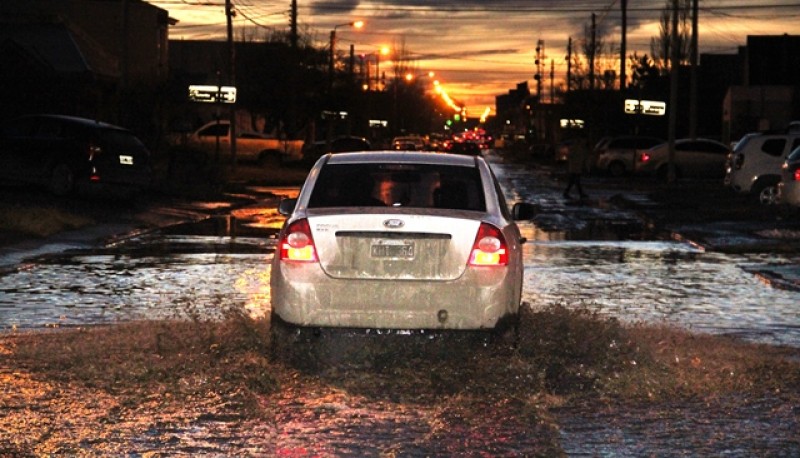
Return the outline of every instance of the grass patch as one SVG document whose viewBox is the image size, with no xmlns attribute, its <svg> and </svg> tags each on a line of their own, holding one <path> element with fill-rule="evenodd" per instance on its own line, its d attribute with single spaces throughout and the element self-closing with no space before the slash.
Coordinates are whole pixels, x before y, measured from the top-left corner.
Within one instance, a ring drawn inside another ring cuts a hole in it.
<svg viewBox="0 0 800 458">
<path fill-rule="evenodd" d="M 692 333 L 671 327 L 645 324 L 623 325 L 616 320 L 584 307 L 572 308 L 561 305 L 554 305 L 526 316 L 519 346 L 519 356 L 537 367 L 542 386 L 549 393 L 574 397 L 612 398 L 619 400 L 671 400 L 715 397 L 733 393 L 791 393 L 795 396 L 800 395 L 800 366 L 797 349 L 776 347 L 751 343 L 727 337 Z"/>
<path fill-rule="evenodd" d="M 267 324 L 236 313 L 230 313 L 223 321 L 176 321 L 136 322 L 100 327 L 58 330 L 53 332 L 16 334 L 5 338 L 11 356 L 12 366 L 29 371 L 38 377 L 57 384 L 76 384 L 122 398 L 125 405 L 158 395 L 166 401 L 182 403 L 190 399 L 222 396 L 239 405 L 250 405 L 254 396 L 274 391 L 277 387 L 266 358 Z"/>
<path fill-rule="evenodd" d="M 705 397 L 737 392 L 796 392 L 800 386 L 800 365 L 797 350 L 753 344 L 720 336 L 693 334 L 667 327 L 644 325 L 627 326 L 587 309 L 556 305 L 528 314 L 517 347 L 513 351 L 502 345 L 477 346 L 472 352 L 407 355 L 401 360 L 388 359 L 369 367 L 345 364 L 321 369 L 314 376 L 329 374 L 354 388 L 363 383 L 366 371 L 379 379 L 388 374 L 390 379 L 416 383 L 415 396 L 428 391 L 430 395 L 453 394 L 466 390 L 501 391 L 523 395 L 590 396 L 625 399 L 666 399 Z M 269 359 L 269 321 L 231 312 L 223 321 L 178 321 L 134 322 L 105 327 L 60 330 L 56 332 L 15 334 L 2 338 L 11 350 L 9 364 L 35 372 L 50 380 L 77 383 L 108 392 L 170 391 L 175 397 L 198 394 L 198 390 L 259 395 L 279 388 L 272 374 L 284 366 Z M 386 347 L 380 337 L 362 344 Z M 356 376 L 348 382 L 349 374 Z"/>
<path fill-rule="evenodd" d="M 626 325 L 587 309 L 555 305 L 527 314 L 518 345 L 514 351 L 502 345 L 475 346 L 474 351 L 457 353 L 439 349 L 437 354 L 406 354 L 403 359 L 390 358 L 369 367 L 343 364 L 318 370 L 315 376 L 327 374 L 360 391 L 367 375 L 418 384 L 412 391 L 416 397 L 424 392 L 434 396 L 468 391 L 517 393 L 526 396 L 594 397 L 651 400 L 716 396 L 736 392 L 796 392 L 800 386 L 800 367 L 797 350 L 759 345 L 719 336 L 693 334 L 673 328 L 647 325 Z M 14 334 L 3 338 L 13 349 L 9 363 L 55 381 L 74 382 L 108 392 L 170 392 L 176 397 L 198 394 L 198 390 L 255 395 L 267 393 L 278 388 L 274 373 L 284 366 L 269 359 L 269 321 L 231 312 L 223 321 L 168 321 L 128 323 L 105 327 L 60 330 L 56 332 Z M 363 341 L 386 349 L 384 340 Z"/>
<path fill-rule="evenodd" d="M 29 236 L 40 237 L 46 237 L 65 230 L 76 229 L 93 223 L 92 219 L 52 206 L 26 205 L 0 203 L 0 231 L 9 231 Z"/>
</svg>

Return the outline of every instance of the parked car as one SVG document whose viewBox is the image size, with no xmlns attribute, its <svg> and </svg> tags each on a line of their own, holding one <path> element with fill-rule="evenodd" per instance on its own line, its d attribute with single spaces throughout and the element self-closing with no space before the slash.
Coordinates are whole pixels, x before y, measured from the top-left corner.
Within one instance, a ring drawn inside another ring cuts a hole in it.
<svg viewBox="0 0 800 458">
<path fill-rule="evenodd" d="M 675 141 L 674 168 L 676 177 L 711 178 L 724 178 L 726 171 L 726 164 L 731 150 L 724 144 L 714 140 L 699 138 L 695 139 L 680 139 Z M 663 143 L 639 153 L 634 169 L 638 173 L 650 173 L 656 175 L 663 180 L 668 176 L 669 160 L 669 143 Z"/>
<path fill-rule="evenodd" d="M 321 157 L 328 153 L 352 152 L 359 151 L 367 151 L 371 150 L 371 145 L 369 141 L 363 137 L 353 136 L 339 136 L 331 140 L 329 144 L 327 140 L 317 141 L 306 145 L 303 150 L 304 163 L 312 164 Z"/>
<path fill-rule="evenodd" d="M 780 202 L 795 207 L 800 207 L 800 147 L 793 150 L 787 158 L 782 167 L 781 176 L 781 181 L 778 186 L 778 194 Z"/>
<path fill-rule="evenodd" d="M 598 171 L 607 172 L 613 176 L 621 176 L 634 170 L 635 158 L 643 151 L 665 142 L 665 140 L 654 137 L 642 136 L 620 136 L 607 139 L 607 141 L 598 143 L 593 153 L 595 160 L 595 167 Z"/>
<path fill-rule="evenodd" d="M 5 181 L 35 184 L 45 186 L 55 195 L 66 195 L 78 190 L 89 191 L 103 189 L 133 192 L 149 187 L 152 181 L 152 174 L 149 149 L 131 132 L 121 127 L 86 118 L 58 115 L 39 114 L 20 117 L 3 123 L 0 139 L 0 176 Z"/>
<path fill-rule="evenodd" d="M 414 150 L 421 151 L 426 149 L 426 142 L 422 137 L 418 136 L 402 136 L 398 137 L 395 137 L 392 142 L 392 150 L 401 150 L 412 151 Z"/>
<path fill-rule="evenodd" d="M 748 134 L 739 141 L 729 158 L 725 179 L 725 184 L 731 187 L 735 192 L 755 196 L 761 204 L 769 205 L 778 203 L 778 184 L 781 180 L 781 167 L 791 151 L 800 146 L 800 133 L 785 133 L 768 132 Z"/>
<path fill-rule="evenodd" d="M 477 156 L 481 155 L 481 149 L 479 144 L 469 141 L 452 141 L 446 145 L 445 152 L 456 154 L 466 155 Z"/>
<path fill-rule="evenodd" d="M 278 238 L 278 247 L 272 262 L 271 287 L 272 321 L 278 342 L 304 330 L 326 328 L 426 330 L 499 330 L 515 322 L 519 309 L 523 274 L 522 245 L 524 241 L 514 220 L 532 217 L 530 204 L 517 203 L 510 213 L 494 175 L 484 158 L 449 154 L 385 151 L 326 155 L 314 165 L 297 199 L 284 199 L 278 209 L 287 218 Z"/>
<path fill-rule="evenodd" d="M 262 133 L 242 130 L 236 132 L 236 150 L 237 160 L 248 162 L 256 162 L 276 166 L 282 163 L 298 162 L 302 159 L 303 140 L 291 140 L 272 137 Z M 174 146 L 185 146 L 203 154 L 203 160 L 214 157 L 218 152 L 221 156 L 230 157 L 232 148 L 232 140 L 230 120 L 215 120 L 207 123 L 195 130 L 184 135 L 174 135 L 171 139 Z"/>
</svg>

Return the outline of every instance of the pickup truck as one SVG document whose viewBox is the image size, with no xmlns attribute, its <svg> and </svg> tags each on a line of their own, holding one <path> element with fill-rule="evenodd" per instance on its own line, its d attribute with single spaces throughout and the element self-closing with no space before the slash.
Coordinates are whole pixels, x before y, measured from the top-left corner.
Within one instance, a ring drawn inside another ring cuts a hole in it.
<svg viewBox="0 0 800 458">
<path fill-rule="evenodd" d="M 271 137 L 257 132 L 237 131 L 236 146 L 237 161 L 256 162 L 263 164 L 278 164 L 298 161 L 302 159 L 303 140 L 288 140 Z M 227 119 L 207 123 L 194 131 L 174 139 L 173 144 L 183 146 L 204 153 L 206 159 L 213 158 L 217 151 L 217 139 L 219 139 L 219 152 L 221 157 L 230 157 L 231 144 L 230 123 Z"/>
</svg>

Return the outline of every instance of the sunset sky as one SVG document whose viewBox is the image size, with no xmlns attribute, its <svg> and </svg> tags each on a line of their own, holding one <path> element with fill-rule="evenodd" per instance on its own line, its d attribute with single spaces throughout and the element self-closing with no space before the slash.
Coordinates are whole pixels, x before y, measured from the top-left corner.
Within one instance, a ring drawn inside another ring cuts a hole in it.
<svg viewBox="0 0 800 458">
<path fill-rule="evenodd" d="M 359 20 L 366 22 L 362 30 L 340 25 L 337 29 L 337 51 L 347 51 L 353 43 L 357 54 L 375 52 L 382 46 L 395 46 L 402 43 L 420 73 L 433 71 L 451 96 L 466 105 L 472 113 L 482 112 L 487 106 L 494 108 L 495 97 L 527 80 L 533 90 L 534 56 L 538 40 L 543 40 L 546 67 L 544 83 L 549 90 L 550 65 L 553 61 L 556 86 L 565 78 L 567 67 L 566 59 L 568 39 L 572 37 L 574 49 L 580 49 L 590 26 L 592 13 L 596 13 L 598 37 L 602 37 L 608 47 L 618 48 L 620 42 L 621 0 L 499 0 L 495 1 L 473 0 L 342 0 L 316 1 L 298 0 L 298 19 L 302 33 L 311 37 L 318 46 L 327 47 L 330 31 L 337 25 Z M 736 53 L 737 47 L 745 44 L 747 35 L 800 34 L 800 0 L 699 0 L 699 43 L 701 53 Z M 166 10 L 180 23 L 170 29 L 170 39 L 225 39 L 224 0 L 164 0 L 149 2 Z M 288 29 L 290 1 L 233 0 L 237 13 L 234 24 L 235 37 L 262 37 L 271 31 Z M 627 53 L 650 54 L 650 40 L 659 35 L 659 16 L 669 0 L 628 0 Z M 619 69 L 619 52 L 615 51 L 607 65 Z"/>
</svg>

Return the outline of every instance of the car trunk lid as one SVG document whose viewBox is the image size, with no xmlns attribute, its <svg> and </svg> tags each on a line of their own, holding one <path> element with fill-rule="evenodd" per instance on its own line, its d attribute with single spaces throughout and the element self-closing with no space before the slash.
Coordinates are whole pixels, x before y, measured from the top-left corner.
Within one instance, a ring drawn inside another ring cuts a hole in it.
<svg viewBox="0 0 800 458">
<path fill-rule="evenodd" d="M 426 280 L 453 280 L 461 276 L 464 272 L 480 221 L 466 216 L 404 215 L 380 213 L 335 215 L 308 217 L 322 269 L 333 278 L 348 279 Z"/>
</svg>

